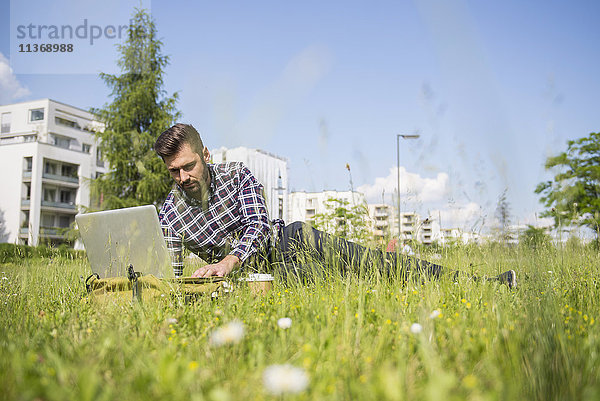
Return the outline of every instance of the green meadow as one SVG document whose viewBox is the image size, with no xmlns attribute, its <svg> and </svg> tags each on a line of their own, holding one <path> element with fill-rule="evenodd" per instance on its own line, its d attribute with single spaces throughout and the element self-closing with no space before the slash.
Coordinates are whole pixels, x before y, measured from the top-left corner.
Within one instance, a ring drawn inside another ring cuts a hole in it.
<svg viewBox="0 0 600 401">
<path fill-rule="evenodd" d="M 253 295 L 246 286 L 238 286 L 216 298 L 207 296 L 190 303 L 172 295 L 138 304 L 101 304 L 88 297 L 79 276 L 91 274 L 87 259 L 81 254 L 51 252 L 23 255 L 4 253 L 0 272 L 0 400 L 260 400 L 264 399 L 345 400 L 600 400 L 600 257 L 596 249 L 574 243 L 559 249 L 549 245 L 536 250 L 495 246 L 446 248 L 438 255 L 423 253 L 422 257 L 468 273 L 456 283 L 449 276 L 439 281 L 409 281 L 383 279 L 377 275 L 318 278 L 308 284 L 277 280 L 268 295 Z M 272 393 L 265 382 L 265 371 L 269 366 L 287 364 L 302 370 L 309 381 L 296 392 Z M 469 280 L 470 274 L 493 275 L 511 268 L 517 271 L 519 288 L 512 290 L 495 282 Z M 234 322 L 239 329 L 232 341 L 215 344 L 215 331 Z M 290 328 L 280 328 L 277 321 L 285 316 L 291 319 Z"/>
</svg>

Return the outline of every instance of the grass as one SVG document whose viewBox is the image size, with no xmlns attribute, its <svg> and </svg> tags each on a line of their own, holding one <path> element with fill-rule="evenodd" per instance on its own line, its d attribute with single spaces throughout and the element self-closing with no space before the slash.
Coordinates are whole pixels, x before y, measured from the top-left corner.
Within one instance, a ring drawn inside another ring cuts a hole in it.
<svg viewBox="0 0 600 401">
<path fill-rule="evenodd" d="M 304 369 L 311 379 L 305 391 L 280 397 L 285 399 L 438 400 L 442 399 L 503 400 L 600 399 L 600 258 L 597 251 L 582 247 L 559 250 L 549 247 L 539 250 L 467 247 L 443 250 L 441 264 L 478 274 L 495 274 L 512 267 L 519 272 L 519 289 L 512 291 L 498 283 L 464 280 L 456 284 L 450 280 L 404 284 L 396 281 L 333 277 L 306 285 L 277 282 L 267 296 L 254 296 L 244 287 L 214 301 L 207 297 L 189 305 L 172 298 L 133 306 L 99 306 L 87 299 L 79 276 L 88 272 L 88 262 L 80 256 L 50 255 L 2 263 L 0 285 L 0 399 L 21 400 L 147 400 L 152 399 L 212 400 L 273 399 L 264 389 L 262 373 L 268 365 L 287 363 Z M 244 336 L 239 343 L 216 347 L 208 343 L 214 329 L 237 319 L 244 323 Z M 277 327 L 277 319 L 290 316 L 293 325 L 287 331 Z M 410 332 L 413 322 L 423 325 L 420 333 Z M 437 317 L 429 317 L 434 310 L 441 311 Z"/>
</svg>

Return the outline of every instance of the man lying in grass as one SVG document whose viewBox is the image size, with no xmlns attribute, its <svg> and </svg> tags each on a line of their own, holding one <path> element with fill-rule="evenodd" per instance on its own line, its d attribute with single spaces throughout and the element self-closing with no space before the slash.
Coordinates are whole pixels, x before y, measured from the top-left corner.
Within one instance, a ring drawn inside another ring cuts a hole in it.
<svg viewBox="0 0 600 401">
<path fill-rule="evenodd" d="M 175 182 L 160 211 L 159 218 L 172 259 L 175 275 L 180 276 L 183 271 L 182 246 L 211 263 L 194 271 L 193 277 L 225 276 L 242 267 L 254 267 L 266 263 L 281 266 L 282 272 L 301 275 L 316 267 L 333 266 L 343 272 L 352 271 L 358 273 L 376 266 L 385 275 L 401 274 L 405 278 L 412 272 L 438 279 L 444 270 L 441 266 L 409 256 L 399 255 L 395 252 L 381 252 L 330 235 L 301 222 L 295 222 L 286 226 L 282 220 L 269 220 L 262 186 L 247 168 L 240 162 L 210 164 L 210 155 L 199 134 L 191 125 L 177 124 L 161 133 L 154 146 L 155 151 L 162 159 Z M 516 287 L 516 273 L 510 270 L 494 278 L 512 287 Z"/>
</svg>

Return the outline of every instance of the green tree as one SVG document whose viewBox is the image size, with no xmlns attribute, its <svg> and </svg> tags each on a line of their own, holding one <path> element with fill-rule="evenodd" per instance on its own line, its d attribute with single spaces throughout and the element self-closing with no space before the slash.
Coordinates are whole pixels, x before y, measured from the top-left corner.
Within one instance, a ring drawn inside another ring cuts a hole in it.
<svg viewBox="0 0 600 401">
<path fill-rule="evenodd" d="M 596 232 L 596 240 L 600 242 L 600 133 L 592 133 L 586 137 L 567 141 L 567 150 L 556 156 L 549 157 L 544 165 L 547 170 L 553 169 L 557 171 L 553 179 L 539 184 L 534 191 L 542 195 L 540 200 L 547 209 L 541 216 L 554 218 L 556 228 L 572 223 L 582 226 L 586 226 Z"/>
<path fill-rule="evenodd" d="M 551 237 L 546 233 L 546 228 L 540 227 L 535 227 L 531 225 L 527 225 L 527 229 L 520 235 L 519 243 L 529 248 L 534 249 L 539 249 L 546 245 L 551 244 Z"/>
<path fill-rule="evenodd" d="M 179 94 L 175 93 L 170 97 L 166 96 L 163 79 L 164 69 L 168 64 L 168 56 L 163 55 L 161 50 L 162 42 L 157 39 L 157 33 L 154 22 L 146 10 L 136 9 L 127 32 L 127 38 L 124 43 L 118 46 L 120 57 L 117 63 L 122 73 L 118 75 L 101 73 L 100 77 L 111 90 L 112 102 L 99 109 L 91 109 L 105 125 L 105 131 L 96 133 L 101 153 L 108 162 L 110 171 L 104 175 L 91 181 L 91 189 L 98 209 L 109 209 L 148 204 L 158 205 L 163 201 L 170 189 L 171 181 L 163 162 L 156 155 L 153 150 L 153 144 L 160 134 L 182 116 L 175 108 Z"/>
<path fill-rule="evenodd" d="M 330 234 L 366 245 L 372 240 L 372 234 L 369 226 L 368 209 L 366 204 L 351 205 L 348 200 L 333 197 L 325 201 L 325 212 L 314 215 L 314 223 L 315 227 Z"/>
</svg>

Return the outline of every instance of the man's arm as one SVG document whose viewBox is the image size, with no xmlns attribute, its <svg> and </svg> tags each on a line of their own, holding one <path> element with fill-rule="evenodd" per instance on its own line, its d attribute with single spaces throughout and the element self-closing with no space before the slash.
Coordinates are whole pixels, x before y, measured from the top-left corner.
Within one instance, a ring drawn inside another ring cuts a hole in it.
<svg viewBox="0 0 600 401">
<path fill-rule="evenodd" d="M 239 174 L 239 189 L 237 192 L 237 205 L 240 215 L 240 221 L 242 225 L 242 234 L 236 247 L 224 259 L 217 263 L 204 266 L 196 271 L 192 276 L 196 277 L 223 276 L 228 274 L 233 270 L 238 268 L 251 256 L 267 243 L 267 239 L 270 233 L 270 228 L 265 200 L 262 194 L 263 187 L 246 167 L 242 167 Z"/>
<path fill-rule="evenodd" d="M 179 278 L 183 273 L 182 239 L 181 239 L 172 228 L 169 223 L 168 219 L 165 214 L 164 205 L 159 214 L 159 219 L 167 247 L 168 250 L 171 257 L 171 262 L 175 276 Z"/>
<path fill-rule="evenodd" d="M 238 196 L 238 205 L 240 212 L 243 229 L 240 239 L 236 247 L 232 250 L 230 254 L 238 257 L 242 263 L 261 248 L 265 246 L 270 233 L 270 227 L 265 199 L 263 195 L 263 187 L 247 168 L 243 167 L 240 173 L 240 188 Z"/>
</svg>

